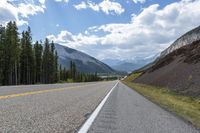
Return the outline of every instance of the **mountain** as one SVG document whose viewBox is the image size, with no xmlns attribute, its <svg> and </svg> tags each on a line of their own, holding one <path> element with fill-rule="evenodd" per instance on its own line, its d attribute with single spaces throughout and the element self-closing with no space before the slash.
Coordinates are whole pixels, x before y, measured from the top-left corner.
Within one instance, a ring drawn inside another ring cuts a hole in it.
<svg viewBox="0 0 200 133">
<path fill-rule="evenodd" d="M 173 43 L 171 48 L 172 48 L 176 45 L 173 44 L 177 44 L 177 45 L 176 49 L 173 50 L 161 58 L 158 58 L 156 62 L 155 61 L 153 65 L 143 72 L 144 73 L 132 82 L 134 82 L 148 84 L 158 86 L 165 87 L 181 94 L 193 96 L 200 96 L 200 40 L 195 40 L 198 39 L 194 36 L 200 36 L 200 32 L 196 32 L 199 30 L 199 27 L 189 32 L 178 39 L 180 43 L 176 43 L 177 41 Z M 180 42 L 181 39 L 183 44 L 181 44 Z M 177 48 L 178 46 L 183 46 L 179 48 Z M 187 42 L 193 42 L 191 43 L 185 43 Z"/>
<path fill-rule="evenodd" d="M 113 66 L 114 66 L 127 62 L 125 60 L 115 59 L 104 59 L 100 61 L 105 62 L 103 63 L 107 64 L 113 68 Z"/>
<path fill-rule="evenodd" d="M 149 58 L 145 59 L 130 60 L 126 60 L 110 59 L 105 59 L 101 61 L 107 64 L 113 68 L 114 69 L 118 71 L 122 71 L 129 72 L 129 73 L 140 68 L 145 65 L 153 61 L 157 56 L 158 55 L 153 56 Z"/>
<path fill-rule="evenodd" d="M 77 70 L 81 72 L 90 73 L 96 73 L 94 72 L 101 73 L 115 73 L 117 72 L 110 67 L 104 63 L 84 53 L 74 49 L 58 44 L 55 44 L 55 47 L 59 57 L 59 63 L 64 67 L 67 69 L 69 69 L 70 65 L 70 61 L 72 61 L 76 63 Z"/>
<path fill-rule="evenodd" d="M 129 62 L 125 62 L 114 66 L 111 67 L 114 69 L 120 71 L 125 71 L 130 73 L 131 72 L 141 67 L 146 63 L 144 62 L 135 63 Z"/>
<path fill-rule="evenodd" d="M 163 57 L 177 49 L 183 46 L 190 44 L 195 41 L 200 40 L 200 26 L 198 27 L 197 27 L 194 29 L 188 32 L 179 38 L 170 46 L 162 52 L 161 53 L 160 57 L 162 58 Z"/>
<path fill-rule="evenodd" d="M 160 55 L 157 59 L 141 68 L 140 68 L 135 71 L 144 71 L 146 70 L 155 64 L 156 64 L 157 61 L 160 61 L 158 60 L 164 57 L 170 53 L 186 45 L 188 45 L 195 41 L 200 40 L 200 26 L 197 27 L 186 33 L 179 38 L 172 44 L 166 49 L 163 51 L 162 51 Z"/>
</svg>

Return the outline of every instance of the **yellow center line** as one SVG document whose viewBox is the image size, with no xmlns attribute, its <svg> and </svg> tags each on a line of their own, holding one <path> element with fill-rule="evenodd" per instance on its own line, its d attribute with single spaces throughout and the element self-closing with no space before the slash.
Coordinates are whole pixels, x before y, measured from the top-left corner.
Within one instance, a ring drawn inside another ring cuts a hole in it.
<svg viewBox="0 0 200 133">
<path fill-rule="evenodd" d="M 62 91 L 71 89 L 76 88 L 84 87 L 87 86 L 91 86 L 89 85 L 84 85 L 80 86 L 75 86 L 64 88 L 51 89 L 47 90 L 34 91 L 22 93 L 14 94 L 4 95 L 0 96 L 0 100 L 4 99 L 8 99 L 11 98 L 24 96 L 38 94 L 50 92 Z"/>
</svg>

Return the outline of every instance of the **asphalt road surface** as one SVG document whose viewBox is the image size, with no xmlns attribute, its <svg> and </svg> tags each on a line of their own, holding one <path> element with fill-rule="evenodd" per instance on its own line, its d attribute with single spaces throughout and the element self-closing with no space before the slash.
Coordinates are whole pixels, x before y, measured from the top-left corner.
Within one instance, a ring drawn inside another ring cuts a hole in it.
<svg viewBox="0 0 200 133">
<path fill-rule="evenodd" d="M 31 132 L 40 133 L 60 133 L 77 132 L 80 128 L 90 116 L 90 115 L 118 81 L 111 81 L 109 82 L 77 83 L 69 84 L 38 85 L 22 86 L 16 86 L 0 87 L 0 132 L 17 133 L 33 133 Z M 89 133 L 200 133 L 192 125 L 180 119 L 156 105 L 146 99 L 131 89 L 119 82 L 119 84 L 114 88 L 89 129 Z"/>
<path fill-rule="evenodd" d="M 119 83 L 113 91 L 107 101 L 104 105 L 99 114 L 96 118 L 89 130 L 89 133 L 199 133 L 192 125 L 180 119 L 151 102 L 136 92 L 119 82 Z"/>
<path fill-rule="evenodd" d="M 81 125 L 88 117 L 114 85 L 118 81 L 114 81 L 110 82 L 83 83 L 65 84 L 43 85 L 17 86 L 0 87 L 0 132 L 7 133 L 30 133 L 34 132 L 39 133 L 56 133 L 77 132 Z"/>
</svg>

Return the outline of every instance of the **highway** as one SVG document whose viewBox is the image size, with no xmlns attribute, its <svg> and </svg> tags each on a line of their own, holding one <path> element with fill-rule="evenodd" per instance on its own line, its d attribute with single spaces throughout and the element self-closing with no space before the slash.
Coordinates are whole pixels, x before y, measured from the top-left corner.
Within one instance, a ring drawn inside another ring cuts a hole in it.
<svg viewBox="0 0 200 133">
<path fill-rule="evenodd" d="M 117 81 L 110 81 L 112 82 L 81 83 L 44 85 L 36 85 L 14 86 L 0 87 L 0 132 L 7 133 L 29 133 L 33 132 L 40 133 L 44 132 L 51 133 L 74 132 L 77 132 L 83 122 L 87 119 L 90 114 L 102 100 L 108 92 L 114 85 Z"/>
<path fill-rule="evenodd" d="M 113 91 L 102 109 L 92 125 L 89 130 L 89 133 L 199 133 L 199 131 L 197 130 L 190 124 L 177 117 L 153 103 L 148 100 L 142 96 L 125 85 L 119 82 L 119 83 Z"/>
<path fill-rule="evenodd" d="M 192 125 L 159 107 L 148 100 L 139 94 L 118 81 L 111 81 L 107 82 L 76 83 L 60 84 L 38 85 L 7 86 L 0 88 L 0 133 L 14 133 L 18 132 L 23 133 L 68 133 L 80 132 L 83 127 L 88 127 L 85 131 L 92 133 L 200 133 Z M 93 122 L 88 126 L 88 121 L 93 115 L 95 111 L 97 113 L 93 118 Z M 96 111 L 99 107 L 99 112 Z M 99 106 L 102 105 L 102 108 Z"/>
</svg>

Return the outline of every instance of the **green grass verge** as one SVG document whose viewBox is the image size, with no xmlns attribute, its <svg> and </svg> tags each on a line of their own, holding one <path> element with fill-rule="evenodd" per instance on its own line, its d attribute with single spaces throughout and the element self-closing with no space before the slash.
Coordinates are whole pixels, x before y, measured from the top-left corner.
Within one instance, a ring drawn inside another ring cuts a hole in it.
<svg viewBox="0 0 200 133">
<path fill-rule="evenodd" d="M 139 72 L 137 73 L 133 73 L 123 80 L 126 81 L 131 81 L 135 79 L 136 78 L 142 74 Z"/>
<path fill-rule="evenodd" d="M 165 88 L 162 88 L 148 85 L 133 83 L 129 81 L 126 80 L 122 82 L 124 83 L 128 86 L 147 98 L 153 102 L 161 106 L 183 118 L 189 121 L 199 129 L 200 129 L 200 98 L 194 98 L 186 96 L 179 95 Z"/>
</svg>

